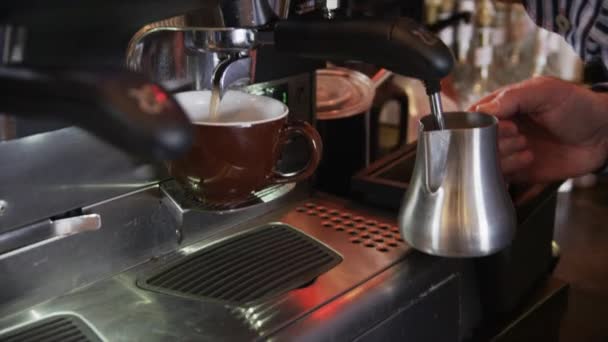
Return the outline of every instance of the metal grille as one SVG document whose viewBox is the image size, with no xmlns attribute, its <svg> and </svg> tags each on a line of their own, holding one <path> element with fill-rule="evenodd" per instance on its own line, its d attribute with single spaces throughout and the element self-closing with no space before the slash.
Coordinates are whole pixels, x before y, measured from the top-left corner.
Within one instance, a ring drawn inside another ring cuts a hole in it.
<svg viewBox="0 0 608 342">
<path fill-rule="evenodd" d="M 96 342 L 101 340 L 84 322 L 73 316 L 62 315 L 46 318 L 10 331 L 0 336 L 1 342 L 69 342 Z"/>
<path fill-rule="evenodd" d="M 286 225 L 280 224 L 272 224 L 233 237 L 204 249 L 162 270 L 143 281 L 138 282 L 140 286 L 155 291 L 201 299 L 211 299 L 240 304 L 267 299 L 304 285 L 341 262 L 341 257 L 330 249 L 302 233 Z"/>
</svg>

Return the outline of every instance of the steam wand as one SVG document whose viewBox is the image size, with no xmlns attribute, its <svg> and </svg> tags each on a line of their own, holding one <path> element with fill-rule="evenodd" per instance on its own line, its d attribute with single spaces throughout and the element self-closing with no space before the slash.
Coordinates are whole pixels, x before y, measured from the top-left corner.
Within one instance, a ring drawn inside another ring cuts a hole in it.
<svg viewBox="0 0 608 342">
<path fill-rule="evenodd" d="M 440 92 L 440 85 L 439 81 L 434 81 L 432 82 L 425 82 L 426 90 L 429 97 L 430 107 L 431 113 L 435 119 L 435 122 L 439 130 L 445 130 L 445 124 L 443 116 L 443 111 Z"/>
<path fill-rule="evenodd" d="M 439 129 L 445 129 L 440 94 L 440 80 L 450 73 L 454 64 L 454 58 L 449 48 L 423 26 L 410 19 L 405 18 L 387 19 L 368 19 L 347 19 L 292 21 L 279 21 L 274 28 L 274 43 L 278 51 L 294 54 L 303 57 L 330 60 L 357 60 L 376 65 L 402 75 L 419 79 L 425 82 L 426 90 L 430 102 L 431 112 Z"/>
</svg>

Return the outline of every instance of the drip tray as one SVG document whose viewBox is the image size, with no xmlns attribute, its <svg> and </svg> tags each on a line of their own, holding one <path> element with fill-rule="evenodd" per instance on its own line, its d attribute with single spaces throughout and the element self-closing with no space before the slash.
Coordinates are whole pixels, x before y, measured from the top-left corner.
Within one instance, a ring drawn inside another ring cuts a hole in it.
<svg viewBox="0 0 608 342">
<path fill-rule="evenodd" d="M 239 306 L 247 303 L 263 301 L 309 283 L 341 262 L 342 258 L 335 252 L 319 242 L 288 225 L 278 223 L 265 225 L 231 237 L 209 246 L 156 272 L 152 275 L 138 281 L 138 286 L 148 290 L 202 300 L 216 300 Z"/>
<path fill-rule="evenodd" d="M 8 331 L 0 335 L 0 341 L 5 342 L 75 342 L 100 342 L 102 341 L 87 324 L 77 317 L 72 315 L 56 315 L 27 324 Z"/>
</svg>

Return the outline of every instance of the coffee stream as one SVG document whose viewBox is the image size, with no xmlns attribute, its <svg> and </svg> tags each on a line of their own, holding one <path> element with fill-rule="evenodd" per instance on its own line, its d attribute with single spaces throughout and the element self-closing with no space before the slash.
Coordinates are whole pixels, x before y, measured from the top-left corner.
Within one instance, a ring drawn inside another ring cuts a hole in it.
<svg viewBox="0 0 608 342">
<path fill-rule="evenodd" d="M 212 88 L 209 106 L 209 120 L 212 122 L 218 122 L 219 120 L 219 107 L 221 100 L 221 94 L 220 87 L 218 86 L 213 86 Z"/>
</svg>

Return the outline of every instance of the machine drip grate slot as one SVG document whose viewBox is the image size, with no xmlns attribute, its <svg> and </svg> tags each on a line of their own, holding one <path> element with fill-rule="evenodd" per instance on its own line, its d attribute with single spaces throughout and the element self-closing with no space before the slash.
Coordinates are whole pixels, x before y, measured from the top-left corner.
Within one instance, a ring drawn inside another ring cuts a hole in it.
<svg viewBox="0 0 608 342">
<path fill-rule="evenodd" d="M 92 330 L 89 326 L 77 317 L 70 315 L 62 315 L 49 317 L 11 330 L 5 333 L 0 335 L 0 341 L 5 342 L 91 342 L 100 342 L 102 341 Z"/>
<path fill-rule="evenodd" d="M 140 287 L 154 291 L 193 298 L 224 301 L 237 305 L 266 299 L 281 294 L 310 282 L 341 262 L 341 256 L 317 241 L 289 226 L 282 224 L 270 224 L 235 236 L 205 248 L 181 260 L 162 269 L 138 283 Z"/>
</svg>

